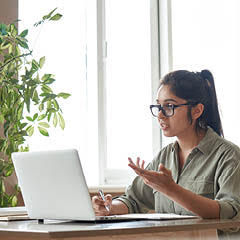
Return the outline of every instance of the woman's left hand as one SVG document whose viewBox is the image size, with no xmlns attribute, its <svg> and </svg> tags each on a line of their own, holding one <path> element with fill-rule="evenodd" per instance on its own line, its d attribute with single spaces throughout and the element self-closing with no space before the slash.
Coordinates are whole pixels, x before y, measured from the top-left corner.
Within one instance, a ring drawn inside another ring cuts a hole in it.
<svg viewBox="0 0 240 240">
<path fill-rule="evenodd" d="M 132 168 L 135 172 L 138 175 L 143 178 L 144 183 L 151 187 L 152 188 L 163 193 L 167 194 L 168 191 L 171 190 L 171 186 L 175 184 L 174 179 L 173 181 L 171 170 L 165 168 L 163 164 L 159 164 L 159 170 L 158 172 L 144 169 L 144 160 L 140 162 L 140 158 L 138 157 L 135 165 L 131 158 L 128 158 L 129 163 L 128 166 Z"/>
</svg>

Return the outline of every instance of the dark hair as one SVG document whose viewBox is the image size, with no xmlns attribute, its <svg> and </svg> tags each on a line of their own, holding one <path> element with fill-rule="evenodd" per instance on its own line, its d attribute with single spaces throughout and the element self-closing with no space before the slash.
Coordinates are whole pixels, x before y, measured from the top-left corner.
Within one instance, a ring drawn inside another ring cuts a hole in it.
<svg viewBox="0 0 240 240">
<path fill-rule="evenodd" d="M 223 131 L 219 112 L 218 108 L 218 104 L 213 76 L 209 70 L 203 70 L 200 72 L 191 72 L 184 70 L 178 70 L 169 73 L 163 77 L 164 78 L 160 81 L 160 85 L 169 85 L 172 92 L 174 94 L 178 97 L 184 99 L 188 102 L 192 102 L 192 106 L 190 104 L 188 115 L 189 121 L 192 122 L 191 113 L 191 107 L 199 103 L 202 103 L 204 106 L 204 110 L 202 115 L 198 118 L 196 122 L 196 126 L 197 130 L 201 128 L 205 128 L 209 125 L 219 136 L 223 136 Z"/>
</svg>

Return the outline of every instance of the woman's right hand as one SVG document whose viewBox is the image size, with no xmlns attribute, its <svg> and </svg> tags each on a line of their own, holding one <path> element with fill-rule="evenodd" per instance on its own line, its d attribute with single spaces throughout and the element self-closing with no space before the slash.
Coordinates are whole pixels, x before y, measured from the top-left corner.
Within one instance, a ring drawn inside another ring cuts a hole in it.
<svg viewBox="0 0 240 240">
<path fill-rule="evenodd" d="M 94 211 L 97 216 L 102 216 L 113 215 L 111 214 L 112 206 L 112 195 L 108 194 L 106 195 L 105 196 L 105 201 L 99 196 L 93 196 L 92 199 L 92 203 Z M 109 211 L 107 210 L 108 207 Z M 106 207 L 107 205 L 107 208 Z"/>
</svg>

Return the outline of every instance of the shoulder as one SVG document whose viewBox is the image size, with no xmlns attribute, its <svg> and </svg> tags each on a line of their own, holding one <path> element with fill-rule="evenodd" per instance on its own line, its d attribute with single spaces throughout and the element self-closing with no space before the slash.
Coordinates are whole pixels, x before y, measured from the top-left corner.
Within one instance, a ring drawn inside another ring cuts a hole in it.
<svg viewBox="0 0 240 240">
<path fill-rule="evenodd" d="M 239 181 L 240 171 L 240 150 L 238 146 L 230 141 L 227 140 L 223 138 L 220 138 L 217 142 L 218 145 L 216 149 L 216 153 L 218 157 L 216 172 L 216 176 L 219 176 L 219 179 L 223 179 L 221 180 L 224 181 L 227 179 L 232 178 L 236 178 L 238 182 Z"/>
<path fill-rule="evenodd" d="M 225 153 L 234 154 L 240 157 L 240 150 L 239 146 L 238 146 L 234 143 L 224 138 L 217 135 L 215 138 L 215 146 L 218 151 Z"/>
<path fill-rule="evenodd" d="M 240 153 L 240 149 L 239 146 L 238 146 L 232 142 L 224 138 L 219 137 L 218 144 L 219 142 L 219 148 L 222 148 L 226 150 L 233 151 L 239 153 Z"/>
<path fill-rule="evenodd" d="M 240 149 L 237 145 L 230 141 L 220 136 L 210 128 L 209 128 L 205 136 L 201 142 L 199 143 L 198 147 L 202 152 L 210 154 L 214 152 L 223 153 L 230 152 L 238 154 L 240 154 Z"/>
<path fill-rule="evenodd" d="M 215 153 L 218 157 L 218 166 L 221 166 L 225 168 L 227 167 L 232 168 L 239 168 L 240 166 L 240 150 L 239 146 L 238 146 L 232 142 L 224 138 L 217 135 L 211 146 L 212 146 L 212 150 L 211 153 Z"/>
<path fill-rule="evenodd" d="M 240 164 L 240 149 L 237 145 L 230 141 L 223 138 L 220 138 L 217 142 L 218 146 L 217 147 L 217 151 L 221 154 L 222 158 L 222 159 L 227 160 L 227 159 L 231 161 L 233 164 L 238 165 Z"/>
</svg>

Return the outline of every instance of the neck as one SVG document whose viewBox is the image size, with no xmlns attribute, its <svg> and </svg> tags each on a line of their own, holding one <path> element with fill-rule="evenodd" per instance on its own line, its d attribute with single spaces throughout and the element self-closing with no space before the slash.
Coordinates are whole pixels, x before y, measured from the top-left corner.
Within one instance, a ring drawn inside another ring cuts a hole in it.
<svg viewBox="0 0 240 240">
<path fill-rule="evenodd" d="M 190 151 L 196 147 L 206 134 L 206 130 L 202 130 L 196 131 L 194 130 L 191 134 L 187 134 L 183 136 L 177 138 L 178 143 L 181 150 L 182 151 Z"/>
</svg>

